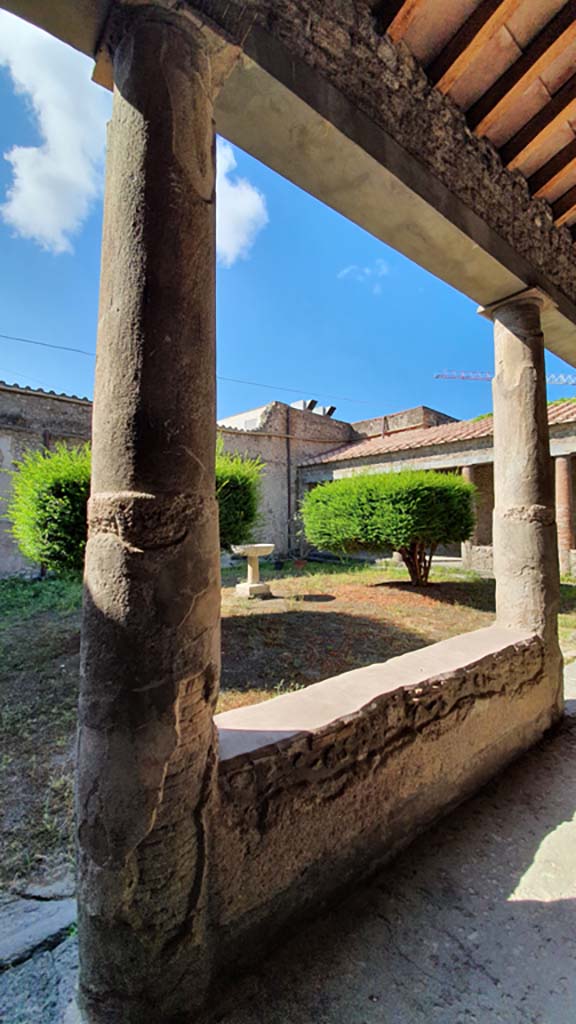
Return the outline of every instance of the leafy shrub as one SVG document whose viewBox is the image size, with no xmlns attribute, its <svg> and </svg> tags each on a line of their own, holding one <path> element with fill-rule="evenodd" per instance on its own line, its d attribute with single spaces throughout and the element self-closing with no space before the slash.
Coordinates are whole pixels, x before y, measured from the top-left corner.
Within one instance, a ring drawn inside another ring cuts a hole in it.
<svg viewBox="0 0 576 1024">
<path fill-rule="evenodd" d="M 216 490 L 219 508 L 220 544 L 222 548 L 227 550 L 233 545 L 245 543 L 251 539 L 252 531 L 257 521 L 260 495 L 260 483 L 263 464 L 259 458 L 251 459 L 236 453 L 224 452 L 221 438 L 218 438 L 216 465 Z"/>
<path fill-rule="evenodd" d="M 30 451 L 23 456 L 12 475 L 13 488 L 6 515 L 11 524 L 11 531 L 23 555 L 62 576 L 82 571 L 86 538 L 86 507 L 90 486 L 90 450 L 88 445 L 70 448 L 63 444 L 57 444 L 54 450 Z"/>
<path fill-rule="evenodd" d="M 302 516 L 307 539 L 318 548 L 343 553 L 364 551 L 377 552 L 390 547 L 400 552 L 414 584 L 427 584 L 433 554 L 438 544 L 446 544 L 466 540 L 471 534 L 474 523 L 473 501 L 475 488 L 457 475 L 423 471 L 404 471 L 348 477 L 318 486 L 305 496 L 302 507 Z"/>
<path fill-rule="evenodd" d="M 12 474 L 13 488 L 6 515 L 19 548 L 24 556 L 61 576 L 80 572 L 83 566 L 86 537 L 86 508 L 90 487 L 90 446 L 86 444 L 78 448 L 71 448 L 59 443 L 52 451 L 40 450 L 25 454 Z M 248 541 L 257 519 L 262 461 L 224 452 L 220 440 L 216 460 L 216 489 L 219 507 L 221 545 L 225 548 Z"/>
</svg>

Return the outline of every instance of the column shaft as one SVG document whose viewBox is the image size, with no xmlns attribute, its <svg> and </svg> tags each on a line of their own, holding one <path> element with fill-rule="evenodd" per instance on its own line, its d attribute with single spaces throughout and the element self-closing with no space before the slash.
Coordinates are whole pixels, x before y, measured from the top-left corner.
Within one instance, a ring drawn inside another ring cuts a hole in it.
<svg viewBox="0 0 576 1024">
<path fill-rule="evenodd" d="M 219 677 L 219 551 L 214 469 L 215 443 L 215 247 L 214 144 L 209 63 L 200 35 L 178 17 L 150 7 L 128 9 L 114 28 L 113 60 L 115 87 L 107 167 L 93 436 L 93 472 L 85 578 L 77 792 L 79 897 L 80 997 L 84 1019 L 92 1024 L 174 1021 L 202 1002 L 209 970 L 206 945 L 207 806 L 214 791 L 214 734 L 212 717 Z"/>
<path fill-rule="evenodd" d="M 563 573 L 569 573 L 571 568 L 570 561 L 570 553 L 574 545 L 572 466 L 570 456 L 561 456 L 554 460 L 555 472 L 556 520 L 560 568 Z"/>
<path fill-rule="evenodd" d="M 507 627 L 533 630 L 545 639 L 547 673 L 559 709 L 561 702 L 561 661 L 557 630 L 557 617 L 559 602 L 559 579 L 554 507 L 554 481 L 549 446 L 543 338 L 540 323 L 540 299 L 531 292 L 502 303 L 492 311 L 495 327 L 495 377 L 493 382 L 495 503 L 494 516 L 494 564 L 496 580 L 496 607 L 498 623 Z"/>
<path fill-rule="evenodd" d="M 467 540 L 462 542 L 461 549 L 462 567 L 467 570 L 473 569 L 473 560 L 472 549 L 476 542 L 476 524 L 472 533 Z M 461 473 L 464 480 L 468 483 L 475 484 L 474 471 L 474 466 L 470 465 L 461 467 Z"/>
</svg>

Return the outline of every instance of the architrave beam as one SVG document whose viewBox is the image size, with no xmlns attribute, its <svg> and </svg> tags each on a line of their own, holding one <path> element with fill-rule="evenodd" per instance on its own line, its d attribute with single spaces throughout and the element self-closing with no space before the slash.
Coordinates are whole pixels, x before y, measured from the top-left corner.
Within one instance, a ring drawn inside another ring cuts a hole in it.
<svg viewBox="0 0 576 1024">
<path fill-rule="evenodd" d="M 443 92 L 447 92 L 465 72 L 488 40 L 501 28 L 520 5 L 523 0 L 483 0 L 480 4 L 450 40 L 438 56 L 431 63 L 426 70 L 431 83 L 436 86 Z"/>
<path fill-rule="evenodd" d="M 566 4 L 529 45 L 525 51 L 514 63 L 467 111 L 467 118 L 470 125 L 478 134 L 485 134 L 521 95 L 564 50 L 567 46 L 576 41 L 576 0 L 569 0 Z"/>
</svg>

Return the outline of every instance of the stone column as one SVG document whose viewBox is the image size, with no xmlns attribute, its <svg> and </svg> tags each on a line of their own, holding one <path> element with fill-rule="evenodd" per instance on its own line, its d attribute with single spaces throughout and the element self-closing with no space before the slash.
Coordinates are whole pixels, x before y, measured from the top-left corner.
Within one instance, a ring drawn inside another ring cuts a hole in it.
<svg viewBox="0 0 576 1024">
<path fill-rule="evenodd" d="M 555 469 L 555 491 L 557 532 L 560 569 L 562 573 L 569 573 L 571 568 L 570 559 L 570 553 L 574 546 L 574 518 L 571 456 L 561 456 L 554 459 Z"/>
<path fill-rule="evenodd" d="M 559 714 L 562 706 L 562 662 L 558 640 L 559 575 L 554 508 L 554 483 L 549 444 L 543 338 L 539 316 L 547 298 L 532 288 L 482 311 L 494 321 L 495 353 L 495 376 L 493 384 L 495 505 L 493 538 L 497 620 L 500 626 L 532 631 L 541 635 L 545 641 L 546 669 L 553 705 Z"/>
<path fill-rule="evenodd" d="M 113 27 L 114 108 L 109 135 L 93 433 L 93 464 L 86 563 L 78 753 L 77 816 L 79 890 L 80 1000 L 84 1021 L 96 1024 L 188 1021 L 204 997 L 209 971 L 206 898 L 209 843 L 206 834 L 207 809 L 214 792 L 215 751 L 213 717 L 219 677 L 219 552 L 215 476 L 215 170 L 210 68 L 201 35 L 185 20 L 153 7 L 127 8 Z"/>
<path fill-rule="evenodd" d="M 472 549 L 476 542 L 476 525 L 469 540 L 462 542 L 461 547 L 462 567 L 466 570 L 472 570 L 473 564 Z M 474 473 L 474 466 L 470 465 L 461 467 L 461 474 L 464 480 L 468 483 L 475 484 Z"/>
</svg>

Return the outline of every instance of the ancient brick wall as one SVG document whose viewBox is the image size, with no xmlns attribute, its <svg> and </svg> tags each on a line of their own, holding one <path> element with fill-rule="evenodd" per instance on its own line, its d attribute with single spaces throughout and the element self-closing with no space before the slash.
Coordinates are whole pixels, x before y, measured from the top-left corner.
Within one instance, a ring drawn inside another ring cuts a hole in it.
<svg viewBox="0 0 576 1024">
<path fill-rule="evenodd" d="M 344 445 L 356 436 L 348 423 L 306 411 L 295 409 L 283 403 L 274 402 L 263 409 L 258 425 L 249 431 L 223 427 L 220 431 L 225 449 L 253 457 L 259 456 L 265 463 L 262 479 L 260 522 L 255 532 L 255 540 L 274 543 L 276 554 L 282 555 L 299 547 L 298 507 L 300 495 L 299 490 L 298 465 L 307 457 Z"/>
</svg>

